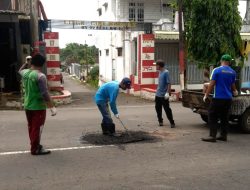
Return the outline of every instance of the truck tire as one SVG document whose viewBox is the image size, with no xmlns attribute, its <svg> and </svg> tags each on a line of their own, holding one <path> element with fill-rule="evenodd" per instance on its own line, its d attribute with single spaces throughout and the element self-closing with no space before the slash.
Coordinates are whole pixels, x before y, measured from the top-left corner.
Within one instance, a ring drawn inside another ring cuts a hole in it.
<svg viewBox="0 0 250 190">
<path fill-rule="evenodd" d="M 249 133 L 250 133 L 250 108 L 248 108 L 242 115 L 240 119 L 240 124 L 239 122 L 241 129 L 244 131 L 242 132 Z"/>
<path fill-rule="evenodd" d="M 208 116 L 204 114 L 200 114 L 201 118 L 204 122 L 208 123 Z"/>
</svg>

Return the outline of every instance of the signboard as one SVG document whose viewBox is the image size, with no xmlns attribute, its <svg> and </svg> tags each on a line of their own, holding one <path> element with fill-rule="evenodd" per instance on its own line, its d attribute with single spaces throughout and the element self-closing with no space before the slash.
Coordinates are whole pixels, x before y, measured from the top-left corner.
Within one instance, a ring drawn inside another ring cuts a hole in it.
<svg viewBox="0 0 250 190">
<path fill-rule="evenodd" d="M 129 22 L 124 22 L 104 21 L 94 21 L 74 20 L 49 20 L 51 27 L 50 25 L 51 28 L 70 29 L 80 29 L 99 30 L 125 30 L 140 31 L 144 31 L 147 33 L 152 33 L 152 23 L 136 22 L 133 21 Z"/>
</svg>

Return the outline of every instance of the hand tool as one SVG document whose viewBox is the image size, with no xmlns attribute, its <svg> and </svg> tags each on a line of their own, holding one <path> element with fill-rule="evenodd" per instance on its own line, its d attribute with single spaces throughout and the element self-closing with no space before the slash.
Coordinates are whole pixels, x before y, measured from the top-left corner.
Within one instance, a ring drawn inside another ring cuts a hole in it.
<svg viewBox="0 0 250 190">
<path fill-rule="evenodd" d="M 130 135 L 130 134 L 128 130 L 125 126 L 121 119 L 119 118 L 121 117 L 116 118 L 119 120 L 121 124 L 124 128 L 126 132 L 128 135 L 129 137 Z"/>
</svg>

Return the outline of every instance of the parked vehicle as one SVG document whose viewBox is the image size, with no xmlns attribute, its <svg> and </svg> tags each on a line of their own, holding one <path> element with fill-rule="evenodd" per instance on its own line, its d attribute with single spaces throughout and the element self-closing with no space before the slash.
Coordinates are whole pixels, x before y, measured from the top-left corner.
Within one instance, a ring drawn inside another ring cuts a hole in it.
<svg viewBox="0 0 250 190">
<path fill-rule="evenodd" d="M 243 132 L 248 133 L 250 133 L 250 94 L 242 94 L 236 97 L 233 97 L 233 99 L 230 111 L 230 121 L 235 122 L 237 122 L 239 127 L 241 128 Z M 211 102 L 212 96 L 211 94 L 209 97 L 209 101 L 205 103 L 203 101 L 204 93 L 200 90 L 183 90 L 182 93 L 182 105 L 185 107 L 192 109 L 193 112 L 196 113 L 200 114 L 202 120 L 206 122 L 208 122 L 208 112 L 209 102 Z"/>
</svg>

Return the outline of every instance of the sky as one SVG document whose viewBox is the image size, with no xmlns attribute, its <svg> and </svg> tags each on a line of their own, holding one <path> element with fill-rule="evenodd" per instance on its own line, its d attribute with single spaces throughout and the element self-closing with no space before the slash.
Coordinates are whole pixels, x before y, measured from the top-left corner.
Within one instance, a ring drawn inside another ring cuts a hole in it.
<svg viewBox="0 0 250 190">
<path fill-rule="evenodd" d="M 44 7 L 45 12 L 48 18 L 49 19 L 72 20 L 97 20 L 97 16 L 98 0 L 41 0 L 42 3 Z M 65 47 L 67 43 L 74 43 L 87 44 L 90 46 L 94 45 L 96 42 L 96 32 L 98 32 L 94 30 L 72 29 L 52 29 L 52 32 L 59 32 L 59 44 L 60 48 L 64 48 Z"/>
<path fill-rule="evenodd" d="M 98 0 L 41 0 L 48 19 L 74 20 L 98 20 L 97 16 Z M 96 44 L 96 35 L 98 31 L 96 30 L 71 29 L 52 29 L 53 32 L 59 32 L 59 44 L 60 48 L 64 48 L 67 43 L 74 43 L 72 42 L 83 44 L 87 44 L 90 46 Z M 241 17 L 244 18 L 246 9 L 246 1 L 239 1 L 239 9 Z"/>
</svg>

